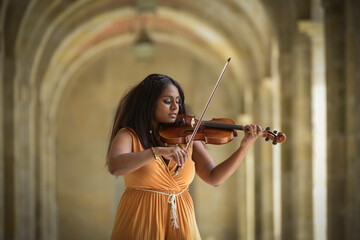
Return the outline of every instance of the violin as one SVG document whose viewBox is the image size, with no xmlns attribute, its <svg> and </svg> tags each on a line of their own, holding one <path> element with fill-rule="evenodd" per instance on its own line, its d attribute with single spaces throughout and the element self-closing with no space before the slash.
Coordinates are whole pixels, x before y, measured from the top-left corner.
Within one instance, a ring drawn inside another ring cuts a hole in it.
<svg viewBox="0 0 360 240">
<path fill-rule="evenodd" d="M 210 144 L 214 144 L 218 145 L 225 144 L 233 140 L 238 135 L 236 130 L 241 130 L 245 131 L 241 125 L 236 125 L 232 119 L 224 118 L 214 118 L 209 121 L 202 121 L 193 139 L 194 141 L 198 140 Z M 179 114 L 174 124 L 170 124 L 162 125 L 159 130 L 159 133 L 161 141 L 170 145 L 182 144 L 186 144 L 192 139 L 190 139 L 195 129 L 195 127 L 198 123 L 198 120 L 193 116 Z M 264 137 L 266 141 L 271 141 L 274 145 L 285 142 L 286 136 L 284 133 L 275 131 L 270 131 L 270 127 L 265 128 L 267 129 L 262 129 L 262 137 Z"/>
<path fill-rule="evenodd" d="M 236 130 L 245 130 L 239 125 L 235 125 L 234 120 L 222 118 L 213 119 L 210 121 L 203 121 L 203 118 L 224 74 L 224 73 L 228 66 L 231 59 L 230 57 L 226 63 L 207 102 L 199 120 L 196 120 L 194 116 L 180 115 L 178 117 L 179 121 L 175 121 L 175 124 L 167 125 L 163 126 L 159 131 L 161 141 L 170 144 L 187 144 L 185 150 L 188 150 L 193 140 L 201 140 L 207 143 L 218 144 L 223 144 L 230 141 L 237 136 Z M 271 132 L 269 127 L 262 131 L 262 134 L 266 141 L 272 141 L 273 144 L 281 143 L 286 140 L 286 135 L 280 132 L 278 134 L 277 131 Z M 175 175 L 179 172 L 180 167 L 178 166 L 175 171 Z"/>
</svg>

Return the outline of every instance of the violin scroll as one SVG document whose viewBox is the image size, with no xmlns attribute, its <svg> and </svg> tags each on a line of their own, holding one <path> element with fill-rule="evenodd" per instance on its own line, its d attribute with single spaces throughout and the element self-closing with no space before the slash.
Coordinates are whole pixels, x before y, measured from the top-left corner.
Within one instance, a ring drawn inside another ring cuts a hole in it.
<svg viewBox="0 0 360 240">
<path fill-rule="evenodd" d="M 277 143 L 281 143 L 285 142 L 286 138 L 286 136 L 285 134 L 281 132 L 277 132 L 276 130 L 272 131 L 271 132 L 270 127 L 267 127 L 264 131 L 263 129 L 262 137 L 265 137 L 265 141 L 272 141 L 273 145 L 276 145 Z"/>
</svg>

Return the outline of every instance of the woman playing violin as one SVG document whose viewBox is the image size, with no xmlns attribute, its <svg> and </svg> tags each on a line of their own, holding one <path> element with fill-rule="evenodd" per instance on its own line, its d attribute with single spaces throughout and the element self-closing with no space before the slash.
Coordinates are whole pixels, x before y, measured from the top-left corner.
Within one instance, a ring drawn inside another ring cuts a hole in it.
<svg viewBox="0 0 360 240">
<path fill-rule="evenodd" d="M 162 124 L 173 124 L 179 114 L 186 114 L 183 91 L 178 82 L 165 75 L 157 74 L 151 74 L 131 90 L 127 94 L 120 102 L 116 114 L 108 148 L 107 164 L 109 172 L 113 175 L 118 176 L 123 175 L 126 189 L 120 201 L 117 211 L 111 239 L 201 239 L 196 223 L 193 204 L 188 188 L 194 178 L 195 173 L 204 181 L 213 186 L 217 186 L 225 182 L 236 170 L 245 156 L 249 148 L 262 133 L 262 128 L 258 125 L 250 125 L 242 126 L 246 131 L 238 149 L 229 157 L 217 166 L 200 141 L 194 141 L 186 151 L 184 145 L 174 146 L 168 146 L 160 140 L 159 129 Z M 175 174 L 176 166 L 180 166 L 179 174 Z"/>
</svg>

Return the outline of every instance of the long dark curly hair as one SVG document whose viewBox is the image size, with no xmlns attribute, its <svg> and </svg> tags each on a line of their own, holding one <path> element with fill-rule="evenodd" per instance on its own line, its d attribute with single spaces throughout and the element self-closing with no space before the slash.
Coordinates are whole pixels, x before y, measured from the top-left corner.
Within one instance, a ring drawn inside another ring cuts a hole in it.
<svg viewBox="0 0 360 240">
<path fill-rule="evenodd" d="M 152 128 L 152 120 L 153 120 L 155 104 L 163 91 L 167 85 L 172 84 L 176 86 L 179 92 L 181 100 L 181 104 L 179 106 L 179 114 L 186 114 L 185 104 L 184 103 L 185 97 L 182 89 L 178 82 L 168 76 L 160 74 L 151 74 L 144 79 L 144 80 L 134 87 L 120 100 L 116 113 L 108 145 L 108 155 L 113 140 L 117 133 L 122 128 L 132 128 L 137 134 L 141 142 L 142 146 L 146 149 L 159 145 L 150 132 L 150 130 L 155 131 Z"/>
</svg>

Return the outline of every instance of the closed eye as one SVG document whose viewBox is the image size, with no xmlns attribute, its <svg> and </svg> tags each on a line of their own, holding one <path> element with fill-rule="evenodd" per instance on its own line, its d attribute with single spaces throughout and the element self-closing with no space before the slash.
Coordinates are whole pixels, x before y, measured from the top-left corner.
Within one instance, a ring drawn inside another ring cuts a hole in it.
<svg viewBox="0 0 360 240">
<path fill-rule="evenodd" d="M 172 98 L 165 98 L 167 99 L 163 99 L 163 102 L 166 104 L 171 104 L 172 102 Z M 181 105 L 181 99 L 179 98 L 178 97 L 175 101 L 175 103 L 179 105 L 180 103 Z"/>
</svg>

